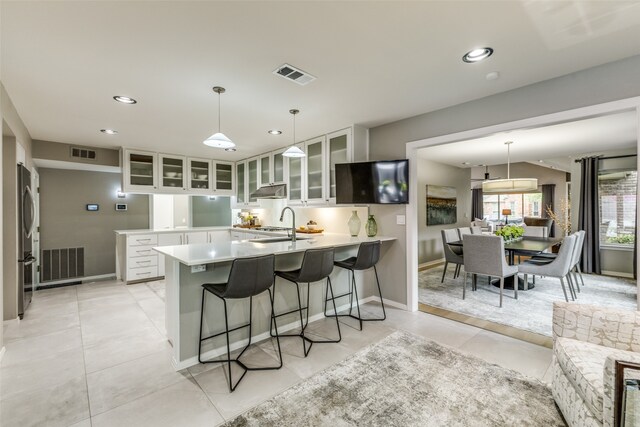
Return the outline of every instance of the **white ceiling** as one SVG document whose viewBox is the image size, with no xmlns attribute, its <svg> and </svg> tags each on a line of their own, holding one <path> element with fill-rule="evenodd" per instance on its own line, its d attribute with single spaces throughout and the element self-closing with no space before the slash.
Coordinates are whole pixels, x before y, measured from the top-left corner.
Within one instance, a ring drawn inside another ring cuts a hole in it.
<svg viewBox="0 0 640 427">
<path fill-rule="evenodd" d="M 538 128 L 502 132 L 485 137 L 422 149 L 418 151 L 419 157 L 463 168 L 484 165 L 507 164 L 507 152 L 506 141 L 512 141 L 510 149 L 511 162 L 531 162 L 545 166 L 552 166 L 567 171 L 573 159 L 605 152 L 628 149 L 637 147 L 637 115 L 635 111 L 620 113 Z M 545 163 L 538 163 L 541 159 Z"/>
<path fill-rule="evenodd" d="M 96 2 L 1 1 L 2 81 L 33 138 L 94 146 L 126 146 L 166 152 L 235 160 L 289 144 L 291 140 L 290 108 L 299 108 L 297 135 L 300 140 L 356 124 L 371 127 L 639 54 L 640 50 L 640 2 L 534 1 L 315 2 L 112 1 Z M 210 87 L 219 84 L 228 90 L 222 97 L 222 131 L 239 144 L 236 154 L 203 147 L 201 141 L 217 130 L 217 99 Z M 319 79 L 304 87 L 271 74 L 273 69 L 286 62 L 314 75 Z M 461 54 L 478 46 L 492 46 L 496 53 L 483 63 L 463 64 Z M 114 95 L 128 95 L 140 101 L 136 106 L 123 105 L 111 100 Z M 101 127 L 118 129 L 117 137 L 99 134 Z M 282 136 L 271 136 L 265 132 L 273 127 L 285 130 Z M 499 71 L 500 79 L 487 82 L 486 73 Z"/>
</svg>

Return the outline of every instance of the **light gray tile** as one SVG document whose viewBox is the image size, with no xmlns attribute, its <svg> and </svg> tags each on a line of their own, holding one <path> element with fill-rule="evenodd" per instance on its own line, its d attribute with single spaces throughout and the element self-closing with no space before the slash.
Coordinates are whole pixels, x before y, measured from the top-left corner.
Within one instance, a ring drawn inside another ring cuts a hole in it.
<svg viewBox="0 0 640 427">
<path fill-rule="evenodd" d="M 498 334 L 487 331 L 482 331 L 460 347 L 461 351 L 474 355 L 488 361 L 538 379 L 542 379 L 548 368 L 552 357 L 552 350 L 547 348 Z"/>
<path fill-rule="evenodd" d="M 424 337 L 448 346 L 458 348 L 482 331 L 482 329 L 467 325 L 462 323 L 423 313 L 418 313 L 418 316 L 412 321 L 408 320 L 397 325 L 397 329 L 404 330 Z"/>
<path fill-rule="evenodd" d="M 260 371 L 249 371 L 233 393 L 229 393 L 227 378 L 227 364 L 198 374 L 194 377 L 198 383 L 207 394 L 222 416 L 227 419 L 239 414 L 299 382 L 301 379 L 297 374 L 285 367 L 278 370 Z M 242 373 L 241 369 L 233 362 L 232 367 L 232 375 L 234 384 Z"/>
<path fill-rule="evenodd" d="M 78 313 L 71 313 L 51 316 L 41 317 L 31 320 L 27 319 L 11 321 L 7 325 L 4 330 L 4 339 L 5 343 L 22 338 L 38 336 L 79 326 L 79 318 Z"/>
<path fill-rule="evenodd" d="M 2 384 L 2 388 L 0 396 L 4 400 L 25 392 L 30 392 L 43 387 L 50 387 L 60 384 L 85 373 L 82 349 L 78 348 L 70 351 L 54 354 L 43 352 L 40 358 L 36 358 L 22 363 L 16 364 L 6 367 L 0 368 L 0 380 Z"/>
<path fill-rule="evenodd" d="M 85 376 L 81 375 L 51 387 L 43 387 L 27 393 L 21 393 L 10 399 L 1 400 L 0 424 L 4 427 L 29 427 L 33 426 L 62 427 L 69 426 L 89 418 L 89 412 Z"/>
<path fill-rule="evenodd" d="M 97 297 L 78 301 L 78 308 L 81 315 L 85 312 L 94 310 L 113 311 L 130 306 L 136 306 L 136 300 L 128 293 L 117 293 L 119 294 Z"/>
<path fill-rule="evenodd" d="M 175 384 L 96 416 L 92 419 L 93 427 L 108 427 L 112 426 L 129 427 L 163 427 L 186 426 L 192 427 L 205 426 L 214 426 L 224 421 L 207 397 L 193 379 L 184 379 Z"/>
<path fill-rule="evenodd" d="M 44 335 L 12 341 L 6 344 L 6 351 L 2 359 L 2 367 L 29 362 L 33 360 L 39 361 L 44 357 L 66 352 L 75 349 L 82 349 L 82 344 L 81 335 L 79 326 L 72 328 Z"/>
<path fill-rule="evenodd" d="M 41 318 L 49 318 L 55 316 L 69 314 L 78 314 L 78 304 L 74 297 L 74 300 L 70 302 L 53 303 L 45 302 L 32 302 L 29 306 L 25 314 L 24 320 L 31 320 Z"/>
<path fill-rule="evenodd" d="M 137 328 L 132 331 L 123 333 L 122 335 L 103 340 L 91 346 L 85 346 L 84 352 L 85 356 L 86 371 L 89 373 L 107 368 L 165 350 L 169 352 L 170 346 L 166 338 L 158 332 L 155 327 L 147 327 L 142 329 Z"/>
<path fill-rule="evenodd" d="M 90 417 L 79 422 L 69 426 L 67 427 L 92 427 L 91 421 Z"/>
<path fill-rule="evenodd" d="M 159 298 L 155 292 L 150 288 L 148 287 L 146 283 L 140 283 L 138 284 L 134 284 L 126 286 L 127 291 L 137 300 L 149 298 Z"/>
<path fill-rule="evenodd" d="M 83 341 L 85 346 L 92 346 L 106 339 L 110 339 L 154 327 L 152 323 L 140 308 L 137 306 L 109 313 L 104 311 L 96 312 L 86 312 L 81 315 L 81 326 Z"/>
<path fill-rule="evenodd" d="M 87 379 L 91 411 L 92 415 L 96 415 L 171 385 L 183 379 L 188 372 L 176 372 L 171 364 L 168 352 L 162 351 L 157 353 L 99 371 L 87 374 Z"/>
<path fill-rule="evenodd" d="M 77 290 L 78 301 L 96 298 L 120 295 L 130 295 L 123 283 L 105 282 L 103 283 L 94 283 L 78 285 Z"/>
</svg>

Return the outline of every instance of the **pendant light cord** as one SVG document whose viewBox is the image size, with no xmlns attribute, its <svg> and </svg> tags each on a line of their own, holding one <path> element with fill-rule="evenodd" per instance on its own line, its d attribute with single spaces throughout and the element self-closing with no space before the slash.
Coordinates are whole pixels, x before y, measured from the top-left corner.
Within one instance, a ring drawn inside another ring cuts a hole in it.
<svg viewBox="0 0 640 427">
<path fill-rule="evenodd" d="M 221 133 L 221 125 L 220 127 L 221 119 L 221 102 L 220 98 L 221 96 L 219 92 L 218 93 L 218 132 Z"/>
</svg>

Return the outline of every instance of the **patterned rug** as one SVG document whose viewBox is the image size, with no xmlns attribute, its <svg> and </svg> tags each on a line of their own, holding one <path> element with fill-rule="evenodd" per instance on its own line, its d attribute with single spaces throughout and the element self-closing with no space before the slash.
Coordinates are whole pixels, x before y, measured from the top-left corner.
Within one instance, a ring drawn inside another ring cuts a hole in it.
<svg viewBox="0 0 640 427">
<path fill-rule="evenodd" d="M 536 277 L 536 288 L 518 292 L 518 300 L 513 299 L 513 290 L 504 290 L 503 308 L 499 308 L 499 288 L 489 285 L 486 277 L 478 277 L 478 290 L 471 293 L 470 278 L 467 284 L 466 300 L 462 300 L 462 286 L 464 278 L 464 268 L 457 279 L 453 279 L 454 266 L 449 266 L 444 283 L 440 283 L 444 266 L 440 266 L 419 272 L 419 303 L 437 307 L 548 336 L 552 336 L 552 306 L 554 301 L 565 301 L 559 279 Z M 631 310 L 637 310 L 637 288 L 634 280 L 629 279 L 583 274 L 585 285 L 577 295 L 577 303 L 616 307 Z"/>
<path fill-rule="evenodd" d="M 317 374 L 228 422 L 225 426 L 422 426 L 564 426 L 548 387 L 539 381 L 527 378 L 518 373 L 461 353 L 409 333 L 398 331 L 359 352 L 337 365 Z"/>
</svg>

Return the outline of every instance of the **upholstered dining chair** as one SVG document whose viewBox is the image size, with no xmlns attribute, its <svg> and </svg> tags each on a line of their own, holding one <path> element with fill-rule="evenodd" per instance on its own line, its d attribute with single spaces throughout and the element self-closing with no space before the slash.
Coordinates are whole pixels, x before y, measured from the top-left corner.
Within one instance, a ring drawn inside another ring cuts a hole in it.
<svg viewBox="0 0 640 427">
<path fill-rule="evenodd" d="M 568 298 L 564 282 L 564 278 L 568 275 L 572 265 L 574 248 L 578 239 L 577 235 L 571 235 L 564 238 L 557 256 L 551 262 L 545 263 L 540 263 L 533 260 L 527 261 L 518 265 L 518 273 L 524 273 L 525 284 L 529 274 L 559 278 L 561 283 L 565 299 L 568 303 Z M 569 287 L 571 294 L 572 300 L 575 300 L 575 293 L 569 281 Z"/>
<path fill-rule="evenodd" d="M 514 266 L 508 265 L 505 258 L 504 242 L 501 236 L 485 235 L 470 235 L 464 235 L 463 242 L 465 275 L 463 287 L 463 298 L 465 300 L 467 276 L 472 274 L 472 290 L 476 290 L 477 275 L 482 275 L 492 277 L 498 277 L 500 280 L 500 293 L 499 306 L 502 307 L 504 280 L 507 277 L 516 276 L 518 272 L 518 267 Z M 517 285 L 517 277 L 515 277 L 514 298 L 517 299 L 518 286 Z"/>
<path fill-rule="evenodd" d="M 459 239 L 462 240 L 464 235 L 471 234 L 472 234 L 472 230 L 471 227 L 461 227 L 459 228 L 458 229 Z"/>
<path fill-rule="evenodd" d="M 478 226 L 472 226 L 471 228 L 470 226 L 471 232 L 471 234 L 477 235 L 482 234 L 482 228 Z"/>
<path fill-rule="evenodd" d="M 454 279 L 458 276 L 460 267 L 463 263 L 463 251 L 461 247 L 451 247 L 448 243 L 460 240 L 456 229 L 449 229 L 445 230 L 441 230 L 442 241 L 445 258 L 445 262 L 441 282 L 443 284 L 449 262 L 456 265 L 454 273 Z"/>
</svg>

